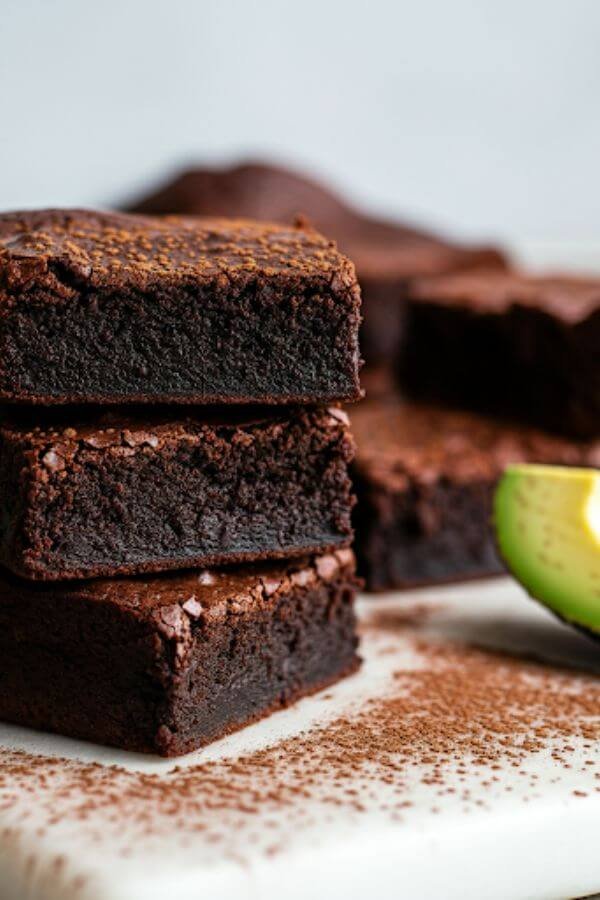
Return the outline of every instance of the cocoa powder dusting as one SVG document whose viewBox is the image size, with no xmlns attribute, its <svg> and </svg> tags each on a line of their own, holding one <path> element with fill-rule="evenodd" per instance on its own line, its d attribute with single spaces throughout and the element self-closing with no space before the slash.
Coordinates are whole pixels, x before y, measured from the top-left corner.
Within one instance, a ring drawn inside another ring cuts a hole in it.
<svg viewBox="0 0 600 900">
<path fill-rule="evenodd" d="M 419 655 L 420 667 L 395 670 L 379 697 L 353 706 L 347 713 L 300 734 L 242 756 L 178 765 L 157 774 L 64 759 L 53 759 L 6 748 L 0 752 L 0 816 L 23 804 L 24 794 L 42 821 L 40 837 L 58 821 L 89 829 L 92 840 L 103 841 L 109 832 L 135 837 L 121 852 L 130 854 L 141 838 L 158 839 L 167 834 L 184 845 L 193 838 L 213 847 L 220 845 L 226 855 L 243 854 L 246 847 L 261 842 L 257 831 L 270 835 L 263 852 L 277 853 L 292 834 L 297 837 L 305 826 L 342 814 L 346 818 L 374 810 L 399 822 L 409 822 L 415 788 L 428 790 L 433 814 L 444 797 L 458 794 L 465 814 L 484 805 L 486 793 L 472 791 L 474 772 L 481 787 L 497 794 L 516 790 L 503 773 L 518 774 L 530 793 L 521 795 L 525 802 L 535 797 L 537 774 L 527 764 L 543 753 L 552 769 L 552 777 L 558 782 L 573 765 L 574 744 L 590 758 L 577 757 L 581 771 L 597 766 L 593 747 L 600 737 L 600 684 L 594 677 L 516 659 L 499 653 L 425 640 L 409 628 L 401 640 Z M 378 631 L 381 648 L 392 638 L 375 619 L 370 628 Z M 589 789 L 589 776 L 584 791 L 569 782 L 570 795 L 583 798 Z M 472 789 L 458 787 L 469 780 Z"/>
</svg>

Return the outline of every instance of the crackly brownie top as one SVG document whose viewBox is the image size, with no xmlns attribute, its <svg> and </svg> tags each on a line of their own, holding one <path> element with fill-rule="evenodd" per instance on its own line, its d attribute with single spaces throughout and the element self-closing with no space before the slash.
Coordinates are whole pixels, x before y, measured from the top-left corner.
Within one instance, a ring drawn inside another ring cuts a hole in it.
<svg viewBox="0 0 600 900">
<path fill-rule="evenodd" d="M 332 283 L 332 287 L 351 288 L 356 285 L 354 267 L 337 250 L 335 245 L 310 228 L 299 225 L 280 226 L 238 219 L 230 220 L 214 218 L 194 219 L 173 217 L 159 218 L 84 210 L 51 209 L 0 214 L 0 284 L 16 292 L 37 283 L 67 290 L 77 283 L 117 289 L 127 286 L 142 290 L 155 285 L 214 282 L 225 292 L 233 280 L 244 281 L 252 277 L 271 278 L 285 276 L 299 282 L 306 280 Z"/>
<path fill-rule="evenodd" d="M 296 216 L 303 215 L 322 233 L 335 239 L 344 253 L 356 264 L 360 277 L 388 280 L 396 280 L 482 265 L 503 266 L 503 255 L 492 247 L 467 247 L 447 241 L 420 229 L 366 215 L 348 204 L 325 185 L 282 167 L 258 163 L 246 163 L 229 168 L 198 168 L 186 171 L 138 204 L 136 210 L 144 213 L 239 216 L 288 223 Z"/>
<path fill-rule="evenodd" d="M 394 399 L 359 403 L 351 412 L 351 427 L 357 443 L 355 466 L 359 474 L 386 489 L 402 491 L 415 482 L 424 486 L 446 479 L 461 483 L 480 479 L 487 480 L 497 478 L 508 463 L 522 461 L 574 465 L 600 466 L 600 441 L 586 443 L 564 440 L 527 427 L 521 427 L 469 413 L 409 403 Z"/>
<path fill-rule="evenodd" d="M 411 298 L 420 302 L 429 302 L 449 307 L 466 308 L 475 312 L 494 314 L 503 314 L 515 306 L 535 308 L 570 324 L 582 321 L 600 308 L 600 278 L 559 275 L 534 277 L 511 271 L 477 271 L 443 275 L 433 278 L 423 278 L 413 284 Z"/>
<path fill-rule="evenodd" d="M 3 596 L 61 594 L 73 597 L 73 602 L 81 600 L 113 606 L 137 619 L 150 622 L 168 638 L 179 640 L 188 637 L 192 622 L 214 622 L 247 613 L 251 607 L 266 604 L 274 605 L 293 590 L 314 587 L 318 582 L 327 583 L 341 576 L 353 577 L 355 565 L 351 549 L 340 549 L 328 554 L 284 562 L 256 563 L 252 565 L 188 571 L 151 576 L 99 579 L 61 587 L 17 582 L 11 575 L 0 579 L 0 601 Z"/>
<path fill-rule="evenodd" d="M 11 409 L 0 412 L 0 439 L 34 454 L 40 468 L 51 473 L 61 470 L 67 463 L 83 451 L 113 452 L 120 456 L 131 456 L 139 449 L 156 450 L 181 443 L 212 443 L 216 451 L 226 444 L 239 445 L 246 448 L 264 435 L 268 442 L 296 426 L 329 438 L 347 432 L 348 416 L 344 411 L 334 407 L 295 407 L 284 409 L 256 406 L 241 408 L 208 408 L 177 415 L 163 408 L 138 413 L 127 410 L 113 409 L 107 412 L 84 411 L 74 415 L 32 414 L 27 411 L 21 414 Z M 349 438 L 349 453 L 352 444 Z"/>
</svg>

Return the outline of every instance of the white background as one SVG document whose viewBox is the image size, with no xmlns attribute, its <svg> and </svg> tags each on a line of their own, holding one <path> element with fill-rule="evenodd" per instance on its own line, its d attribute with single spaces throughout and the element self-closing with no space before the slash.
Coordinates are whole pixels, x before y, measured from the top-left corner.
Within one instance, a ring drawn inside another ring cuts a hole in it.
<svg viewBox="0 0 600 900">
<path fill-rule="evenodd" d="M 468 235 L 496 236 L 512 240 L 593 241 L 600 238 L 600 0 L 294 0 L 0 0 L 0 207 L 115 204 L 187 161 L 233 159 L 250 153 L 291 161 L 332 179 L 357 200 Z"/>
</svg>

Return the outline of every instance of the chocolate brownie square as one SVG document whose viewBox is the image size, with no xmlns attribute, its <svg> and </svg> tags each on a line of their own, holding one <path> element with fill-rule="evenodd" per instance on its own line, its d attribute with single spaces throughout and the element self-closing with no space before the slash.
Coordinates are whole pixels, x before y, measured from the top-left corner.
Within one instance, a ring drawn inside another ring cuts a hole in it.
<svg viewBox="0 0 600 900">
<path fill-rule="evenodd" d="M 47 210 L 0 214 L 0 399 L 37 404 L 162 402 L 183 403 L 307 403 L 359 398 L 359 337 L 360 293 L 353 265 L 328 241 L 309 228 L 263 224 L 246 221 L 161 219 L 77 210 Z"/>
<path fill-rule="evenodd" d="M 289 408 L 230 409 L 198 411 L 186 417 L 170 411 L 139 414 L 115 411 L 80 419 L 25 414 L 0 423 L 0 561 L 15 573 L 31 579 L 52 580 L 135 573 L 301 555 L 348 545 L 352 536 L 350 519 L 353 497 L 347 467 L 354 451 L 345 413 L 337 408 Z"/>
<path fill-rule="evenodd" d="M 403 300 L 410 280 L 414 277 L 481 267 L 505 267 L 505 255 L 494 246 L 470 246 L 444 239 L 427 231 L 365 214 L 347 203 L 323 184 L 285 168 L 257 163 L 246 163 L 230 168 L 196 168 L 183 173 L 132 205 L 133 211 L 156 214 L 168 214 L 238 216 L 288 223 L 301 213 L 324 234 L 333 238 L 356 265 L 363 296 L 364 321 L 361 331 L 361 350 L 368 364 L 372 365 L 392 360 L 396 355 L 402 327 Z"/>
<path fill-rule="evenodd" d="M 355 592 L 354 561 L 350 549 L 312 559 L 216 571 L 190 571 L 184 574 L 46 586 L 30 585 L 2 575 L 0 584 L 0 720 L 131 750 L 173 756 L 189 752 L 268 714 L 353 672 L 358 664 L 353 598 Z"/>
<path fill-rule="evenodd" d="M 570 465 L 600 465 L 600 441 L 586 443 L 568 441 L 530 428 L 518 427 L 472 414 L 406 403 L 394 398 L 358 404 L 352 413 L 352 425 L 358 446 L 352 474 L 358 499 L 354 517 L 358 572 L 366 581 L 367 590 L 375 591 L 416 586 L 495 574 L 503 571 L 490 526 L 493 490 L 507 463 L 530 462 Z"/>
<path fill-rule="evenodd" d="M 534 277 L 512 272 L 495 272 L 446 275 L 416 282 L 410 292 L 400 366 L 401 386 L 415 398 L 470 408 L 484 413 L 508 415 L 532 424 L 573 437 L 588 438 L 600 436 L 600 278 L 582 278 L 562 276 Z"/>
</svg>

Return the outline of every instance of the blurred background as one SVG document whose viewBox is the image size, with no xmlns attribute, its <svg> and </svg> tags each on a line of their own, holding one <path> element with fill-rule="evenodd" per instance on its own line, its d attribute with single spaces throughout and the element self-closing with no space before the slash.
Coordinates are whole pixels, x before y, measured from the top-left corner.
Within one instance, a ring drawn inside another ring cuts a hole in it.
<svg viewBox="0 0 600 900">
<path fill-rule="evenodd" d="M 90 205 L 103 207 L 122 204 L 191 162 L 222 163 L 249 156 L 285 162 L 330 181 L 350 198 L 377 211 L 402 216 L 466 238 L 495 238 L 518 245 L 594 242 L 600 233 L 597 172 L 600 155 L 600 3 L 596 0 L 442 0 L 349 2 L 260 0 L 172 0 L 162 3 L 145 0 L 3 0 L 1 17 L 0 92 L 4 124 L 0 136 L 0 206 Z"/>
</svg>

